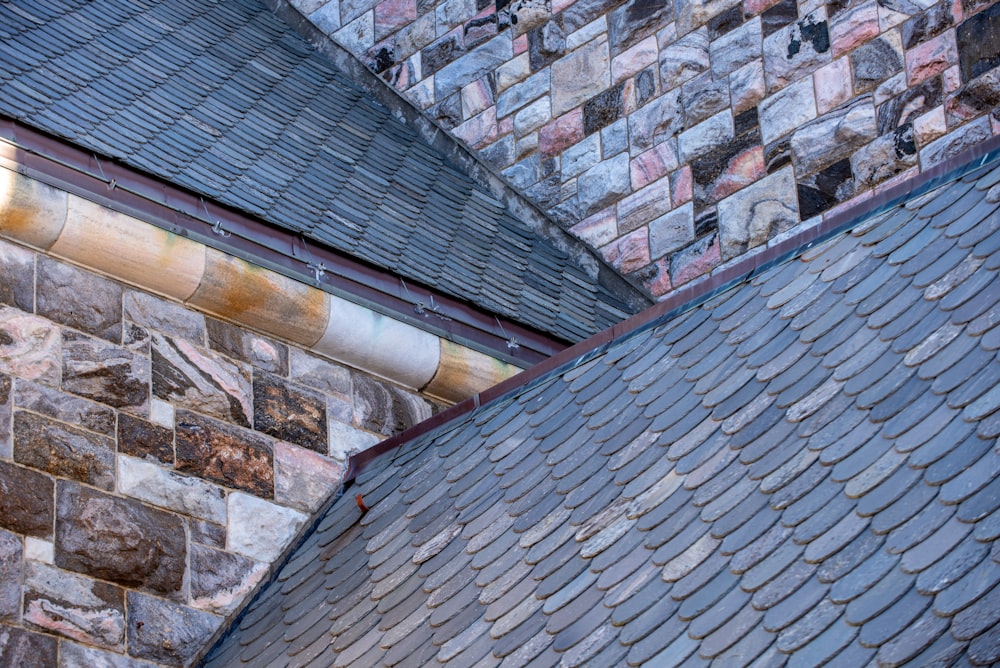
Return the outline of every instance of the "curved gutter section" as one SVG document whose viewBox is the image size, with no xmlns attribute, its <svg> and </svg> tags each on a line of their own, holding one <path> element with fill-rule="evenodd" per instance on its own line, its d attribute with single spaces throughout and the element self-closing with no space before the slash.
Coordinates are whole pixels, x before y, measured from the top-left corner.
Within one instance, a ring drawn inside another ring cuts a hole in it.
<svg viewBox="0 0 1000 668">
<path fill-rule="evenodd" d="M 519 366 L 492 357 L 284 275 L 47 184 L 0 165 L 0 232 L 1 236 L 246 327 L 297 344 L 316 353 L 448 403 L 460 401 L 522 371 Z M 0 158 L 9 157 L 0 143 Z"/>
</svg>

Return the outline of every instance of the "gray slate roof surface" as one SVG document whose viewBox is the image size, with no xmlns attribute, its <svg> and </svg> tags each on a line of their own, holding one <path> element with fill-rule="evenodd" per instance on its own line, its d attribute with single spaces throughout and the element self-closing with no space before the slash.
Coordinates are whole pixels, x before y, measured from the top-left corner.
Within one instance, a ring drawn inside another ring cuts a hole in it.
<svg viewBox="0 0 1000 668">
<path fill-rule="evenodd" d="M 820 665 L 986 665 L 1000 657 L 1000 165 L 994 164 L 869 220 L 671 319 L 613 342 L 577 362 L 377 459 L 320 520 L 317 527 L 214 651 L 207 665 L 218 666 L 531 665 Z M 359 492 L 370 510 L 363 516 L 354 498 Z"/>
<path fill-rule="evenodd" d="M 516 220 L 502 204 L 356 86 L 326 58 L 256 0 L 101 0 L 11 0 L 0 3 L 0 113 L 344 252 L 405 277 L 572 342 L 621 321 L 630 309 L 571 261 L 566 254 Z"/>
</svg>

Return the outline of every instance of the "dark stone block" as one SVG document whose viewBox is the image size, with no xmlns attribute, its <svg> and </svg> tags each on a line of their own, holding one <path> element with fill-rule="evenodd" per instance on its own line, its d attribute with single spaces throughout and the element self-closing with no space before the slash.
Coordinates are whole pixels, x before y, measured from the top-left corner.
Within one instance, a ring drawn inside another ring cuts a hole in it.
<svg viewBox="0 0 1000 668">
<path fill-rule="evenodd" d="M 120 453 L 147 459 L 154 459 L 165 463 L 172 464 L 174 460 L 174 434 L 173 430 L 150 422 L 123 412 L 118 415 L 117 433 L 118 449 Z"/>
<path fill-rule="evenodd" d="M 11 437 L 12 415 L 12 381 L 11 377 L 5 374 L 0 374 L 0 458 L 11 458 L 12 454 L 12 441 Z"/>
<path fill-rule="evenodd" d="M 696 208 L 715 203 L 728 196 L 740 188 L 746 186 L 762 177 L 763 167 L 761 154 L 759 130 L 751 130 L 690 162 Z"/>
<path fill-rule="evenodd" d="M 148 359 L 125 348 L 71 331 L 63 331 L 62 386 L 67 391 L 116 408 L 126 408 L 142 411 L 148 406 L 150 369 Z"/>
<path fill-rule="evenodd" d="M 441 123 L 447 128 L 454 128 L 462 122 L 461 99 L 457 92 L 427 109 L 427 113 L 435 120 Z"/>
<path fill-rule="evenodd" d="M 788 43 L 787 56 L 790 61 L 800 52 L 803 41 L 810 43 L 814 52 L 818 54 L 827 52 L 830 47 L 830 42 L 828 29 L 828 25 L 826 21 L 816 21 L 810 16 L 799 22 L 799 32 L 801 40 L 794 38 Z"/>
<path fill-rule="evenodd" d="M 54 483 L 50 476 L 0 460 L 0 525 L 17 533 L 45 538 L 51 537 L 53 528 L 53 497 Z"/>
<path fill-rule="evenodd" d="M 231 324 L 211 318 L 206 318 L 206 325 L 209 347 L 233 358 L 269 372 L 284 376 L 288 376 L 289 354 L 287 345 L 269 338 L 253 333 Z"/>
<path fill-rule="evenodd" d="M 322 394 L 296 386 L 277 376 L 263 372 L 255 372 L 254 377 L 254 428 L 279 439 L 323 453 L 328 452 L 326 400 Z"/>
<path fill-rule="evenodd" d="M 370 65 L 373 70 L 378 73 L 382 73 L 390 67 L 395 64 L 395 58 L 393 52 L 387 48 L 383 46 L 375 53 Z"/>
<path fill-rule="evenodd" d="M 742 3 L 740 3 L 712 18 L 707 25 L 708 35 L 710 41 L 715 40 L 743 24 L 744 18 Z"/>
<path fill-rule="evenodd" d="M 192 543 L 197 543 L 213 547 L 221 548 L 225 548 L 226 538 L 226 527 L 209 522 L 192 518 L 185 518 L 188 523 L 190 539 Z"/>
<path fill-rule="evenodd" d="M 883 135 L 904 124 L 910 122 L 915 118 L 941 104 L 943 100 L 942 82 L 940 77 L 933 77 L 910 89 L 882 104 L 877 109 L 877 130 L 879 135 Z"/>
<path fill-rule="evenodd" d="M 718 215 L 716 207 L 712 206 L 695 214 L 694 229 L 695 237 L 699 238 L 706 234 L 713 233 L 718 230 Z"/>
<path fill-rule="evenodd" d="M 903 57 L 888 41 L 880 37 L 872 40 L 854 50 L 850 55 L 851 68 L 853 72 L 854 88 L 856 92 L 862 93 L 873 89 L 879 84 L 903 69 Z"/>
<path fill-rule="evenodd" d="M 768 174 L 772 173 L 783 167 L 791 162 L 791 154 L 790 141 L 787 137 L 771 144 L 765 147 L 765 153 L 764 157 L 766 170 Z"/>
<path fill-rule="evenodd" d="M 29 313 L 34 312 L 35 271 L 34 264 L 34 253 L 12 245 L 4 244 L 0 248 L 0 303 L 10 305 Z"/>
<path fill-rule="evenodd" d="M 549 21 L 531 30 L 527 34 L 528 40 L 529 64 L 532 71 L 538 71 L 561 56 L 565 50 L 565 32 L 557 21 Z"/>
<path fill-rule="evenodd" d="M 650 67 L 643 70 L 637 74 L 635 79 L 636 93 L 636 102 L 638 107 L 642 106 L 648 101 L 654 97 L 656 93 L 656 79 L 654 67 Z"/>
<path fill-rule="evenodd" d="M 421 67 L 423 76 L 429 76 L 454 60 L 465 51 L 460 39 L 456 33 L 450 33 L 421 51 Z"/>
<path fill-rule="evenodd" d="M 73 482 L 61 481 L 57 487 L 57 525 L 55 541 L 55 562 L 58 567 L 130 587 L 147 589 L 165 595 L 175 596 L 181 593 L 186 563 L 186 542 L 183 522 L 178 516 L 145 505 L 137 501 L 108 495 Z"/>
<path fill-rule="evenodd" d="M 803 220 L 823 212 L 838 203 L 847 199 L 854 194 L 854 183 L 849 159 L 845 159 L 831 165 L 801 181 L 797 185 L 800 215 Z"/>
<path fill-rule="evenodd" d="M 0 625 L 0 667 L 7 668 L 18 668 L 30 666 L 57 666 L 57 638 L 28 631 L 20 628 Z"/>
<path fill-rule="evenodd" d="M 910 49 L 951 27 L 954 23 L 950 3 L 940 2 L 922 13 L 907 20 L 901 27 L 903 49 Z"/>
<path fill-rule="evenodd" d="M 128 615 L 127 637 L 129 652 L 132 657 L 156 661 L 176 666 L 189 665 L 196 653 L 202 650 L 215 631 L 223 621 L 222 617 L 131 591 L 126 596 Z"/>
<path fill-rule="evenodd" d="M 674 19 L 673 2 L 666 0 L 630 0 L 620 7 L 612 11 L 608 17 L 608 25 L 609 41 L 612 55 L 619 54 Z"/>
<path fill-rule="evenodd" d="M 962 81 L 967 82 L 1000 65 L 1000 4 L 995 4 L 987 9 L 971 17 L 958 26 L 956 37 Z"/>
<path fill-rule="evenodd" d="M 623 109 L 622 102 L 622 95 L 624 82 L 602 92 L 584 104 L 583 109 L 583 120 L 584 132 L 588 135 L 600 130 L 617 120 L 621 117 Z"/>
<path fill-rule="evenodd" d="M 765 38 L 780 29 L 790 24 L 798 19 L 798 7 L 795 0 L 782 0 L 766 10 L 761 14 L 762 32 L 762 36 Z"/>
<path fill-rule="evenodd" d="M 949 112 L 953 109 L 961 110 L 964 114 L 975 115 L 986 112 L 993 112 L 994 118 L 1000 119 L 1000 70 L 995 69 L 986 72 L 969 82 L 956 93 L 953 100 L 949 100 Z"/>
<path fill-rule="evenodd" d="M 109 490 L 114 488 L 115 462 L 114 442 L 109 438 L 56 422 L 35 414 L 17 411 L 14 417 L 14 459 L 19 463 L 59 476 L 70 478 Z"/>
<path fill-rule="evenodd" d="M 187 411 L 179 410 L 176 414 L 176 469 L 216 482 L 231 488 L 241 489 L 262 498 L 273 498 L 273 450 L 270 440 L 249 431 Z"/>
<path fill-rule="evenodd" d="M 739 137 L 752 132 L 759 142 L 759 117 L 757 107 L 753 107 L 735 116 L 734 121 L 734 136 Z"/>
<path fill-rule="evenodd" d="M 463 33 L 465 48 L 469 50 L 498 34 L 499 26 L 497 14 L 489 14 L 489 15 L 475 18 L 466 22 L 463 26 Z"/>
<path fill-rule="evenodd" d="M 123 291 L 121 285 L 92 273 L 39 255 L 37 266 L 37 313 L 54 321 L 86 332 L 115 343 L 120 343 L 122 335 L 122 305 Z"/>
<path fill-rule="evenodd" d="M 194 544 L 191 550 L 190 560 L 191 568 L 191 597 L 193 604 L 200 608 L 227 615 L 240 603 L 261 578 L 268 565 L 243 556 Z"/>
</svg>

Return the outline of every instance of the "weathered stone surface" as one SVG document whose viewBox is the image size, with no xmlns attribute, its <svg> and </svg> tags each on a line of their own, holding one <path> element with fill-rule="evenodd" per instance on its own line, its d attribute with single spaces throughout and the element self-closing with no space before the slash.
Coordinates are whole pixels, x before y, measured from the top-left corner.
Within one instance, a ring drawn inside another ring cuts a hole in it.
<svg viewBox="0 0 1000 668">
<path fill-rule="evenodd" d="M 556 21 L 548 21 L 527 32 L 529 64 L 532 71 L 539 71 L 564 54 L 566 50 L 566 33 L 563 27 Z M 572 30 L 567 23 L 565 29 Z"/>
<path fill-rule="evenodd" d="M 842 107 L 797 129 L 791 137 L 791 147 L 797 174 L 807 174 L 847 157 L 857 149 L 877 136 L 875 112 L 871 96 L 867 95 L 856 99 Z"/>
<path fill-rule="evenodd" d="M 220 356 L 198 348 L 182 340 L 176 340 L 154 333 L 152 345 L 152 388 L 155 396 L 181 407 L 190 409 L 244 426 L 251 425 L 251 384 L 249 372 L 242 366 Z"/>
<path fill-rule="evenodd" d="M 9 305 L 29 313 L 34 311 L 34 303 L 35 253 L 5 241 L 0 241 L 0 303 Z"/>
<path fill-rule="evenodd" d="M 181 519 L 176 515 L 152 508 L 134 500 L 116 497 L 67 481 L 61 481 L 57 487 L 57 512 L 55 562 L 59 567 L 129 587 L 145 589 L 165 595 L 176 596 L 181 592 L 186 562 L 185 532 Z"/>
<path fill-rule="evenodd" d="M 834 58 L 850 52 L 879 34 L 878 2 L 874 0 L 867 1 L 838 11 L 833 6 L 827 7 L 831 12 L 829 29 Z"/>
<path fill-rule="evenodd" d="M 518 137 L 522 137 L 548 122 L 551 119 L 549 99 L 543 97 L 518 111 L 513 118 L 514 131 Z"/>
<path fill-rule="evenodd" d="M 613 53 L 619 53 L 673 20 L 673 2 L 669 0 L 629 0 L 621 6 L 610 12 L 608 16 L 608 32 L 611 46 Z"/>
<path fill-rule="evenodd" d="M 122 650 L 124 646 L 124 590 L 116 586 L 71 573 L 36 562 L 28 562 L 25 566 L 24 601 L 24 620 L 27 624 L 52 633 L 92 645 Z"/>
<path fill-rule="evenodd" d="M 949 3 L 940 2 L 932 6 L 922 13 L 907 20 L 901 27 L 902 43 L 904 49 L 909 49 L 951 27 L 955 22 Z M 959 33 L 959 40 L 963 36 Z"/>
<path fill-rule="evenodd" d="M 257 370 L 253 378 L 254 429 L 278 438 L 320 452 L 327 452 L 326 409 L 325 397 L 314 391 L 290 383 L 285 379 Z"/>
<path fill-rule="evenodd" d="M 917 163 L 917 153 L 912 124 L 908 124 L 897 127 L 891 132 L 878 138 L 860 149 L 850 159 L 857 186 L 861 188 L 869 188 L 908 169 Z"/>
<path fill-rule="evenodd" d="M 235 491 L 228 496 L 229 531 L 227 541 L 227 550 L 238 553 L 259 561 L 269 563 L 278 557 L 296 534 L 299 528 L 308 517 L 305 513 Z"/>
<path fill-rule="evenodd" d="M 328 429 L 330 436 L 330 456 L 339 463 L 346 463 L 346 458 L 355 453 L 367 449 L 382 440 L 380 436 L 354 427 L 344 422 L 330 420 Z"/>
<path fill-rule="evenodd" d="M 949 30 L 909 50 L 905 54 L 907 79 L 912 87 L 943 72 L 959 62 L 959 58 L 955 41 L 955 30 Z"/>
<path fill-rule="evenodd" d="M 66 641 L 61 641 L 59 649 L 59 668 L 154 668 L 154 664 L 120 654 L 88 646 Z"/>
<path fill-rule="evenodd" d="M 223 615 L 231 614 L 243 601 L 267 572 L 268 564 L 252 560 L 246 557 L 199 545 L 193 545 L 190 553 L 191 575 L 191 605 L 196 608 Z"/>
<path fill-rule="evenodd" d="M 0 371 L 31 380 L 35 380 L 51 385 L 58 385 L 60 377 L 60 350 L 61 338 L 59 328 L 46 319 L 27 314 L 17 309 L 0 306 Z"/>
<path fill-rule="evenodd" d="M 582 108 L 578 108 L 549 123 L 539 131 L 539 151 L 544 155 L 556 155 L 584 138 L 582 119 Z"/>
<path fill-rule="evenodd" d="M 197 543 L 213 547 L 224 548 L 226 539 L 226 527 L 192 518 L 185 518 L 188 528 L 191 543 Z"/>
<path fill-rule="evenodd" d="M 602 161 L 582 174 L 578 178 L 578 199 L 580 206 L 580 212 L 584 215 L 588 215 L 619 199 L 630 191 L 629 163 L 628 155 L 623 153 L 608 160 Z"/>
<path fill-rule="evenodd" d="M 114 435 L 116 415 L 114 410 L 107 406 L 79 397 L 67 394 L 41 384 L 18 379 L 14 386 L 13 400 L 17 407 L 45 415 L 54 419 L 72 424 L 106 435 Z"/>
<path fill-rule="evenodd" d="M 632 150 L 635 154 L 649 149 L 676 134 L 683 126 L 683 111 L 681 103 L 681 92 L 679 88 L 660 96 L 629 116 L 629 132 Z"/>
<path fill-rule="evenodd" d="M 695 243 L 670 256 L 670 275 L 673 287 L 678 287 L 708 273 L 715 267 L 720 264 L 720 250 L 717 231 L 698 239 Z"/>
<path fill-rule="evenodd" d="M 618 227 L 621 232 L 629 232 L 668 212 L 671 207 L 668 178 L 662 179 L 622 199 L 617 206 Z"/>
<path fill-rule="evenodd" d="M 730 91 L 730 100 L 733 113 L 740 113 L 757 106 L 760 101 L 764 99 L 766 89 L 762 61 L 758 59 L 751 62 L 731 73 L 729 77 Z"/>
<path fill-rule="evenodd" d="M 333 37 L 340 44 L 353 53 L 362 53 L 374 44 L 374 24 L 372 14 L 366 13 L 346 24 L 334 33 Z"/>
<path fill-rule="evenodd" d="M 621 117 L 621 119 L 608 125 L 600 131 L 602 147 L 602 152 L 605 157 L 609 157 L 628 150 L 628 128 L 627 119 Z"/>
<path fill-rule="evenodd" d="M 50 540 L 46 540 L 26 535 L 24 545 L 24 559 L 49 564 L 54 564 L 54 544 Z"/>
<path fill-rule="evenodd" d="M 0 374 L 0 459 L 12 459 L 13 454 L 12 433 L 12 378 L 5 374 Z"/>
<path fill-rule="evenodd" d="M 67 330 L 63 332 L 62 381 L 63 389 L 73 393 L 116 408 L 126 409 L 141 413 L 148 411 L 150 367 L 148 359 L 124 348 L 89 336 Z"/>
<path fill-rule="evenodd" d="M 311 512 L 341 484 L 345 466 L 317 453 L 292 445 L 277 441 L 274 452 L 275 468 L 275 500 L 284 505 Z"/>
<path fill-rule="evenodd" d="M 800 217 L 805 219 L 826 211 L 835 205 L 848 199 L 854 195 L 856 190 L 852 172 L 850 160 L 845 158 L 826 167 L 815 173 L 802 178 L 797 182 L 797 192 Z"/>
<path fill-rule="evenodd" d="M 849 99 L 852 94 L 850 67 L 849 58 L 842 57 L 818 69 L 813 76 L 814 81 L 816 110 L 820 115 L 825 114 Z"/>
<path fill-rule="evenodd" d="M 877 111 L 877 130 L 879 134 L 883 135 L 906 123 L 914 121 L 917 117 L 941 105 L 943 101 L 943 92 L 940 78 L 936 77 L 924 82 L 918 86 L 909 89 L 878 106 Z"/>
<path fill-rule="evenodd" d="M 674 143 L 668 141 L 657 145 L 651 149 L 640 154 L 633 159 L 630 164 L 630 177 L 633 190 L 638 190 L 661 178 L 678 167 L 678 160 Z"/>
<path fill-rule="evenodd" d="M 462 58 L 454 61 L 444 66 L 435 73 L 435 93 L 438 100 L 443 99 L 459 90 L 467 84 L 480 78 L 486 74 L 496 69 L 498 65 L 513 57 L 511 39 L 506 35 L 499 35 L 488 41 L 465 53 Z"/>
<path fill-rule="evenodd" d="M 289 355 L 290 377 L 295 381 L 329 394 L 349 395 L 351 387 L 351 375 L 349 370 L 344 367 L 310 354 L 297 348 L 290 348 Z"/>
<path fill-rule="evenodd" d="M 225 494 L 223 490 L 200 479 L 179 474 L 162 466 L 124 455 L 118 455 L 118 479 L 117 488 L 120 493 L 162 508 L 219 524 L 226 521 Z"/>
<path fill-rule="evenodd" d="M 706 28 L 701 28 L 680 38 L 671 44 L 662 46 L 660 53 L 659 62 L 661 85 L 665 91 L 676 88 L 689 79 L 709 69 L 711 63 L 708 34 Z"/>
<path fill-rule="evenodd" d="M 455 29 L 442 36 L 435 42 L 423 49 L 421 53 L 421 59 L 423 74 L 426 78 L 454 60 L 458 56 L 464 52 L 464 48 L 461 38 L 461 29 Z"/>
<path fill-rule="evenodd" d="M 744 66 L 762 57 L 762 29 L 760 17 L 749 20 L 739 27 L 710 42 L 710 56 L 713 77 L 724 81 L 726 76 Z"/>
<path fill-rule="evenodd" d="M 561 156 L 561 177 L 564 181 L 577 176 L 597 164 L 601 160 L 600 139 L 600 134 L 593 134 L 573 146 L 566 149 Z"/>
<path fill-rule="evenodd" d="M 0 526 L 22 534 L 43 537 L 51 537 L 53 529 L 53 494 L 54 484 L 50 476 L 0 460 Z"/>
<path fill-rule="evenodd" d="M 830 38 L 824 8 L 810 13 L 799 20 L 767 37 L 764 41 L 764 65 L 768 90 L 774 91 L 802 78 L 806 74 L 831 61 Z"/>
<path fill-rule="evenodd" d="M 127 594 L 128 622 L 127 639 L 130 656 L 152 660 L 175 666 L 188 665 L 195 654 L 201 650 L 216 630 L 223 623 L 224 618 L 207 612 L 196 610 L 129 590 Z"/>
<path fill-rule="evenodd" d="M 0 625 L 0 666 L 14 668 L 25 666 L 57 666 L 57 639 L 51 636 L 41 634 L 28 631 L 22 628 Z"/>
<path fill-rule="evenodd" d="M 678 34 L 683 34 L 719 15 L 732 7 L 740 4 L 739 0 L 676 0 L 677 28 Z"/>
<path fill-rule="evenodd" d="M 374 20 L 375 38 L 379 39 L 398 30 L 417 17 L 416 0 L 384 0 L 374 7 Z"/>
<path fill-rule="evenodd" d="M 798 8 L 796 0 L 780 0 L 774 3 L 774 0 L 765 0 L 763 6 L 767 8 L 761 12 L 762 36 L 767 37 L 782 28 L 790 24 L 798 18 Z M 748 6 L 748 13 L 752 13 L 750 9 Z"/>
<path fill-rule="evenodd" d="M 962 81 L 967 82 L 1000 65 L 1000 5 L 994 4 L 992 6 L 970 17 L 958 26 L 955 38 L 957 45 Z"/>
<path fill-rule="evenodd" d="M 942 162 L 983 141 L 992 136 L 988 117 L 983 117 L 961 127 L 929 144 L 920 150 L 920 160 L 923 168 Z"/>
<path fill-rule="evenodd" d="M 614 57 L 611 64 L 612 76 L 612 81 L 616 83 L 628 77 L 634 76 L 644 69 L 656 63 L 658 55 L 658 48 L 655 36 L 650 36 Z"/>
<path fill-rule="evenodd" d="M 765 99 L 759 106 L 759 116 L 762 138 L 765 143 L 771 143 L 816 117 L 817 113 L 813 85 L 809 79 L 805 79 L 789 86 L 776 94 Z"/>
<path fill-rule="evenodd" d="M 649 238 L 650 256 L 655 259 L 673 252 L 685 246 L 694 241 L 694 216 L 692 202 L 669 212 L 649 224 Z"/>
<path fill-rule="evenodd" d="M 586 44 L 564 57 L 552 63 L 551 70 L 552 102 L 552 112 L 554 116 L 560 115 L 578 106 L 606 88 L 610 85 L 610 61 L 607 39 L 597 39 Z"/>
<path fill-rule="evenodd" d="M 695 158 L 720 147 L 735 137 L 732 113 L 726 110 L 715 115 L 703 122 L 681 133 L 678 137 L 678 151 L 681 162 L 689 162 Z"/>
<path fill-rule="evenodd" d="M 126 413 L 120 413 L 118 417 L 117 436 L 119 453 L 161 462 L 172 464 L 174 460 L 174 435 L 173 430 L 133 416 Z"/>
<path fill-rule="evenodd" d="M 873 89 L 880 83 L 903 69 L 903 52 L 899 34 L 895 32 L 891 32 L 870 41 L 851 52 L 850 57 L 855 93 L 862 93 Z"/>
<path fill-rule="evenodd" d="M 601 249 L 601 253 L 608 262 L 620 272 L 624 274 L 639 270 L 650 262 L 649 236 L 646 229 L 639 229 L 619 237 L 610 244 Z"/>
<path fill-rule="evenodd" d="M 522 108 L 531 102 L 548 93 L 550 86 L 550 70 L 546 68 L 521 82 L 511 86 L 498 95 L 496 107 L 496 116 L 502 118 Z"/>
<path fill-rule="evenodd" d="M 583 105 L 583 115 L 584 133 L 590 134 L 604 128 L 619 119 L 623 112 L 623 101 L 622 97 L 624 84 L 620 83 L 594 96 Z M 610 155 L 615 152 L 606 152 Z"/>
<path fill-rule="evenodd" d="M 121 342 L 122 322 L 122 289 L 121 285 L 95 274 L 40 255 L 37 264 L 37 313 L 59 323 L 81 330 L 115 343 Z"/>
<path fill-rule="evenodd" d="M 798 223 L 799 218 L 797 205 L 793 195 L 795 191 L 794 175 L 789 167 L 769 176 L 721 201 L 718 206 L 718 217 L 720 248 L 723 260 L 728 260 L 753 247 L 765 244 L 770 237 L 787 230 Z"/>
<path fill-rule="evenodd" d="M 270 439 L 240 428 L 184 410 L 178 410 L 176 416 L 176 469 L 180 471 L 193 474 L 231 488 L 241 489 L 266 498 L 273 497 L 273 453 Z"/>
<path fill-rule="evenodd" d="M 23 551 L 21 540 L 16 534 L 0 529 L 0 621 L 16 622 L 20 616 L 21 606 L 21 592 Z"/>
<path fill-rule="evenodd" d="M 32 413 L 17 411 L 14 417 L 14 459 L 19 463 L 56 475 L 70 478 L 109 490 L 114 487 L 114 443 L 112 439 L 66 425 Z"/>
<path fill-rule="evenodd" d="M 388 436 L 402 431 L 431 416 L 431 406 L 425 400 L 394 387 L 381 383 L 367 376 L 357 375 L 354 380 L 355 421 L 363 429 Z"/>
<path fill-rule="evenodd" d="M 723 110 L 728 111 L 730 104 L 728 79 L 724 78 L 720 80 L 713 80 L 711 74 L 706 72 L 686 82 L 682 87 L 682 100 L 684 104 L 685 122 L 685 127 L 690 128 Z"/>
<path fill-rule="evenodd" d="M 949 100 L 948 111 L 950 115 L 968 119 L 983 113 L 993 112 L 994 118 L 1000 116 L 1000 112 L 997 111 L 1000 106 L 1000 68 L 994 68 L 982 74 L 969 82 L 964 86 Z"/>
<path fill-rule="evenodd" d="M 728 142 L 723 142 L 716 150 L 707 152 L 702 156 L 691 161 L 691 169 L 694 186 L 694 201 L 700 208 L 714 203 L 765 176 L 764 150 L 759 141 L 759 133 L 751 131 Z"/>
<path fill-rule="evenodd" d="M 205 339 L 205 316 L 197 312 L 187 309 L 180 305 L 146 293 L 133 290 L 126 290 L 123 299 L 124 314 L 127 319 L 143 327 L 156 330 L 168 335 L 186 339 L 195 343 L 203 344 Z"/>
</svg>

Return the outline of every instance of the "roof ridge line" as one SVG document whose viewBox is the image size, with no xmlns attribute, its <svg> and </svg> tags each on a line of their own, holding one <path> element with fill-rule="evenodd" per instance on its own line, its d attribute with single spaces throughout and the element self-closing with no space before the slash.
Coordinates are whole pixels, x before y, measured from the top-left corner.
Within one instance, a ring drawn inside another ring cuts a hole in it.
<svg viewBox="0 0 1000 668">
<path fill-rule="evenodd" d="M 477 409 L 515 390 L 544 379 L 569 367 L 579 365 L 598 355 L 613 342 L 642 332 L 707 301 L 716 295 L 752 278 L 778 264 L 794 259 L 810 248 L 850 229 L 861 221 L 963 176 L 1000 158 L 1000 135 L 990 138 L 889 188 L 779 242 L 707 276 L 702 280 L 684 286 L 653 306 L 546 359 L 520 373 L 489 388 L 410 428 L 350 457 L 344 482 L 350 482 L 376 459 L 406 443 Z"/>
</svg>

